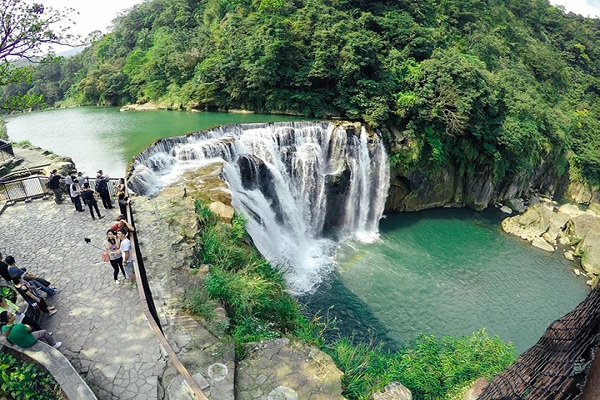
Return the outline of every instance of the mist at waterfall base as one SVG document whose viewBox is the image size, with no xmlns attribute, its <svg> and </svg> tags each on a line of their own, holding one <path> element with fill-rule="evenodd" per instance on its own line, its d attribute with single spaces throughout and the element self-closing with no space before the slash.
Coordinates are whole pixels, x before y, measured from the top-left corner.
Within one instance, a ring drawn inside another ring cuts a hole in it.
<svg viewBox="0 0 600 400">
<path fill-rule="evenodd" d="M 300 122 L 290 123 L 231 125 L 185 137 L 170 138 L 159 141 L 136 157 L 129 186 L 139 194 L 148 194 L 175 180 L 186 170 L 217 162 L 223 164 L 223 177 L 228 184 L 232 194 L 232 206 L 247 217 L 247 229 L 259 251 L 273 264 L 284 270 L 291 293 L 298 294 L 310 292 L 334 269 L 333 256 L 340 242 L 352 239 L 371 241 L 377 237 L 378 224 L 382 214 L 389 184 L 389 168 L 383 144 L 377 136 L 369 137 L 363 126 L 344 128 L 328 122 Z"/>
</svg>

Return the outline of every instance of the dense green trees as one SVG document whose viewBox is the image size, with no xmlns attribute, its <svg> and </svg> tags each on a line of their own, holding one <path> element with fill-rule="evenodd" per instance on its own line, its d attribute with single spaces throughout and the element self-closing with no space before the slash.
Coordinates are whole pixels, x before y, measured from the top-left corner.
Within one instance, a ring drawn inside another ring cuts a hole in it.
<svg viewBox="0 0 600 400">
<path fill-rule="evenodd" d="M 444 0 L 438 1 L 282 0 L 148 0 L 114 21 L 114 30 L 79 55 L 63 61 L 59 67 L 35 69 L 33 83 L 21 88 L 33 94 L 43 94 L 49 104 L 62 103 L 117 105 L 133 102 L 158 102 L 174 108 L 225 109 L 243 108 L 257 111 L 364 120 L 374 127 L 393 127 L 418 140 L 412 154 L 394 158 L 426 168 L 442 168 L 449 163 L 469 170 L 492 170 L 499 181 L 509 174 L 530 174 L 544 161 L 554 163 L 556 172 L 563 173 L 569 165 L 572 174 L 594 185 L 600 185 L 599 76 L 600 68 L 599 21 L 565 13 L 544 0 Z"/>
</svg>

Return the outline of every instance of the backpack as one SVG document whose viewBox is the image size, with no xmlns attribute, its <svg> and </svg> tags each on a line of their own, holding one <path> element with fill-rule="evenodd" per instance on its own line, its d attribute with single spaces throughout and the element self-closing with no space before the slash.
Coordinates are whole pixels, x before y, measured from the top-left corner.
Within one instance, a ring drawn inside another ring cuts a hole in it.
<svg viewBox="0 0 600 400">
<path fill-rule="evenodd" d="M 95 190 L 98 192 L 107 191 L 108 189 L 107 183 L 105 179 L 103 178 L 101 178 L 97 180 L 95 186 Z"/>
</svg>

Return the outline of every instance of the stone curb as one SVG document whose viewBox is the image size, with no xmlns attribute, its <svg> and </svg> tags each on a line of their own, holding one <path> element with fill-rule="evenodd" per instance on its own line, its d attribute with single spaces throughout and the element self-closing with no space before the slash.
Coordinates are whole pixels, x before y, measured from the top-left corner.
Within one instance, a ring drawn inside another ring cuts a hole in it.
<svg viewBox="0 0 600 400">
<path fill-rule="evenodd" d="M 45 367 L 57 382 L 70 400 L 97 400 L 97 398 L 90 388 L 63 354 L 59 351 L 44 343 L 38 341 L 32 346 L 25 349 L 18 346 L 9 344 L 3 336 L 0 340 L 0 351 L 3 347 L 7 347 L 28 356 Z"/>
</svg>

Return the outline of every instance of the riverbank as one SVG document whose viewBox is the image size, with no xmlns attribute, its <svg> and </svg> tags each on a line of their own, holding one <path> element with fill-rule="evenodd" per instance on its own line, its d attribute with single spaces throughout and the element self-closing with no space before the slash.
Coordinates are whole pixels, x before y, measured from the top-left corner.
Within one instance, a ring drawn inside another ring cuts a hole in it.
<svg viewBox="0 0 600 400">
<path fill-rule="evenodd" d="M 584 212 L 578 206 L 570 204 L 560 205 L 548 199 L 541 202 L 537 201 L 522 214 L 503 220 L 502 227 L 504 231 L 528 241 L 533 246 L 548 252 L 561 251 L 566 259 L 573 261 L 575 275 L 585 275 L 588 279 L 586 283 L 592 287 L 596 286 L 600 277 L 600 203 L 591 203 Z"/>
</svg>

